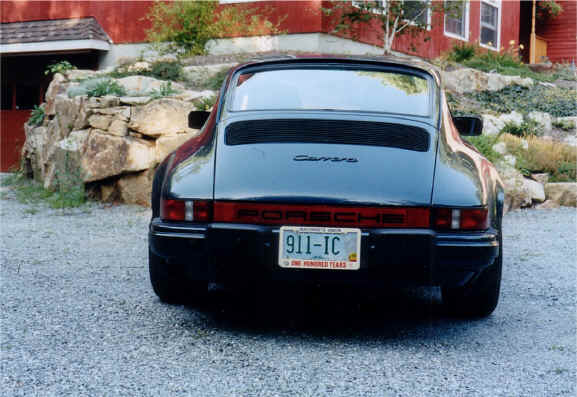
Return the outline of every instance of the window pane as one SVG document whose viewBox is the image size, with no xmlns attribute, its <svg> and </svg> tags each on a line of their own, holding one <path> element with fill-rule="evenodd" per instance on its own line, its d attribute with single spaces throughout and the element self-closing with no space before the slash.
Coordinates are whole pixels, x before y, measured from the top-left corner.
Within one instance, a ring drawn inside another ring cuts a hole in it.
<svg viewBox="0 0 577 397">
<path fill-rule="evenodd" d="M 489 28 L 485 27 L 481 27 L 481 43 L 487 45 L 494 47 L 498 46 L 497 45 L 497 37 L 496 30 Z"/>
<path fill-rule="evenodd" d="M 498 10 L 497 8 L 484 3 L 481 3 L 481 19 L 482 23 L 487 24 L 493 27 L 497 27 Z"/>
<path fill-rule="evenodd" d="M 418 76 L 389 72 L 380 72 L 364 70 L 300 69 L 282 69 L 284 70 L 266 71 L 240 75 L 233 96 L 231 109 L 235 111 L 256 110 L 277 110 L 286 109 L 307 110 L 324 109 L 345 111 L 350 110 L 382 112 L 427 116 L 430 112 L 429 89 L 427 80 Z"/>
<path fill-rule="evenodd" d="M 466 5 L 460 1 L 458 2 L 453 1 L 449 2 L 447 0 L 447 4 L 450 8 L 446 11 L 445 20 L 445 31 L 462 37 L 466 36 L 465 28 L 467 15 L 466 14 Z"/>
<path fill-rule="evenodd" d="M 404 15 L 405 19 L 412 20 L 416 17 L 415 22 L 425 25 L 427 24 L 427 13 L 428 11 L 427 2 L 423 1 L 405 1 L 403 5 Z"/>
</svg>

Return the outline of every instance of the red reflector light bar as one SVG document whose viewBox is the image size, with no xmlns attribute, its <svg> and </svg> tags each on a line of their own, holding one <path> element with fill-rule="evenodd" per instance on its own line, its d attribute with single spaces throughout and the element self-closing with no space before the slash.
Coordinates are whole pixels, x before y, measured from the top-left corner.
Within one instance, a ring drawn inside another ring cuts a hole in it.
<svg viewBox="0 0 577 397">
<path fill-rule="evenodd" d="M 436 229 L 461 230 L 484 230 L 488 229 L 488 211 L 486 208 L 474 209 L 462 209 L 440 208 L 434 209 L 434 225 Z"/>
<path fill-rule="evenodd" d="M 183 200 L 163 199 L 161 202 L 160 215 L 162 220 L 183 221 L 206 222 L 212 221 L 212 215 L 213 205 L 212 201 L 204 200 Z"/>
<path fill-rule="evenodd" d="M 430 211 L 426 208 L 420 208 L 404 207 L 400 208 L 382 207 L 348 207 L 321 205 L 297 205 L 230 202 L 214 202 L 214 222 L 274 225 L 309 225 L 351 227 L 402 227 L 425 228 L 430 227 Z"/>
</svg>

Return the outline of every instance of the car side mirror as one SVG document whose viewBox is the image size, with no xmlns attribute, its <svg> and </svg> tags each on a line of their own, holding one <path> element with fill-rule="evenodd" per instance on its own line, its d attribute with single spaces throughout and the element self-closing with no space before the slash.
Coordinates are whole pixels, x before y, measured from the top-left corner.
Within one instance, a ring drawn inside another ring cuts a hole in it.
<svg viewBox="0 0 577 397">
<path fill-rule="evenodd" d="M 191 111 L 188 116 L 188 124 L 189 128 L 196 129 L 200 129 L 202 128 L 209 117 L 210 116 L 210 112 L 204 111 Z"/>
<path fill-rule="evenodd" d="M 483 126 L 483 122 L 482 118 L 475 116 L 464 116 L 460 117 L 453 117 L 453 122 L 455 126 L 461 135 L 466 136 L 478 136 L 482 134 Z"/>
</svg>

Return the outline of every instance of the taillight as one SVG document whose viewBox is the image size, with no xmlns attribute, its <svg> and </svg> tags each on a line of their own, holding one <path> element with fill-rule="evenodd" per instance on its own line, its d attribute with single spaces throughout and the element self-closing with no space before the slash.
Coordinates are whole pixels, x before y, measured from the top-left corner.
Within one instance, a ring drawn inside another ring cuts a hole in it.
<svg viewBox="0 0 577 397">
<path fill-rule="evenodd" d="M 440 208 L 436 208 L 434 214 L 434 224 L 436 229 L 465 230 L 484 230 L 488 229 L 488 210 L 484 208 L 476 209 L 462 209 Z"/>
<path fill-rule="evenodd" d="M 204 200 L 183 200 L 163 199 L 161 202 L 161 209 L 160 213 L 163 220 L 181 221 L 208 222 L 212 221 L 212 207 L 213 209 L 212 201 Z"/>
</svg>

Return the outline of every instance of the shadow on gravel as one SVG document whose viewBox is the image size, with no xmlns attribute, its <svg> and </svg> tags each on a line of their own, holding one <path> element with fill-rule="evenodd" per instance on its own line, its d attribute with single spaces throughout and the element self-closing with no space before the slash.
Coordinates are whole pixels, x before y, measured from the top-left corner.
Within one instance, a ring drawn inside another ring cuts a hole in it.
<svg viewBox="0 0 577 397">
<path fill-rule="evenodd" d="M 189 309 L 201 313 L 209 328 L 249 334 L 256 334 L 306 336 L 348 339 L 361 336 L 365 339 L 395 339 L 414 336 L 419 338 L 442 334 L 444 329 L 449 328 L 454 333 L 461 323 L 464 329 L 471 329 L 472 319 L 468 321 L 447 317 L 441 303 L 440 291 L 436 288 L 390 289 L 384 293 L 368 290 L 338 288 L 300 287 L 266 288 L 252 289 L 248 291 L 221 289 L 213 290 L 207 303 L 202 306 L 189 307 Z"/>
</svg>

